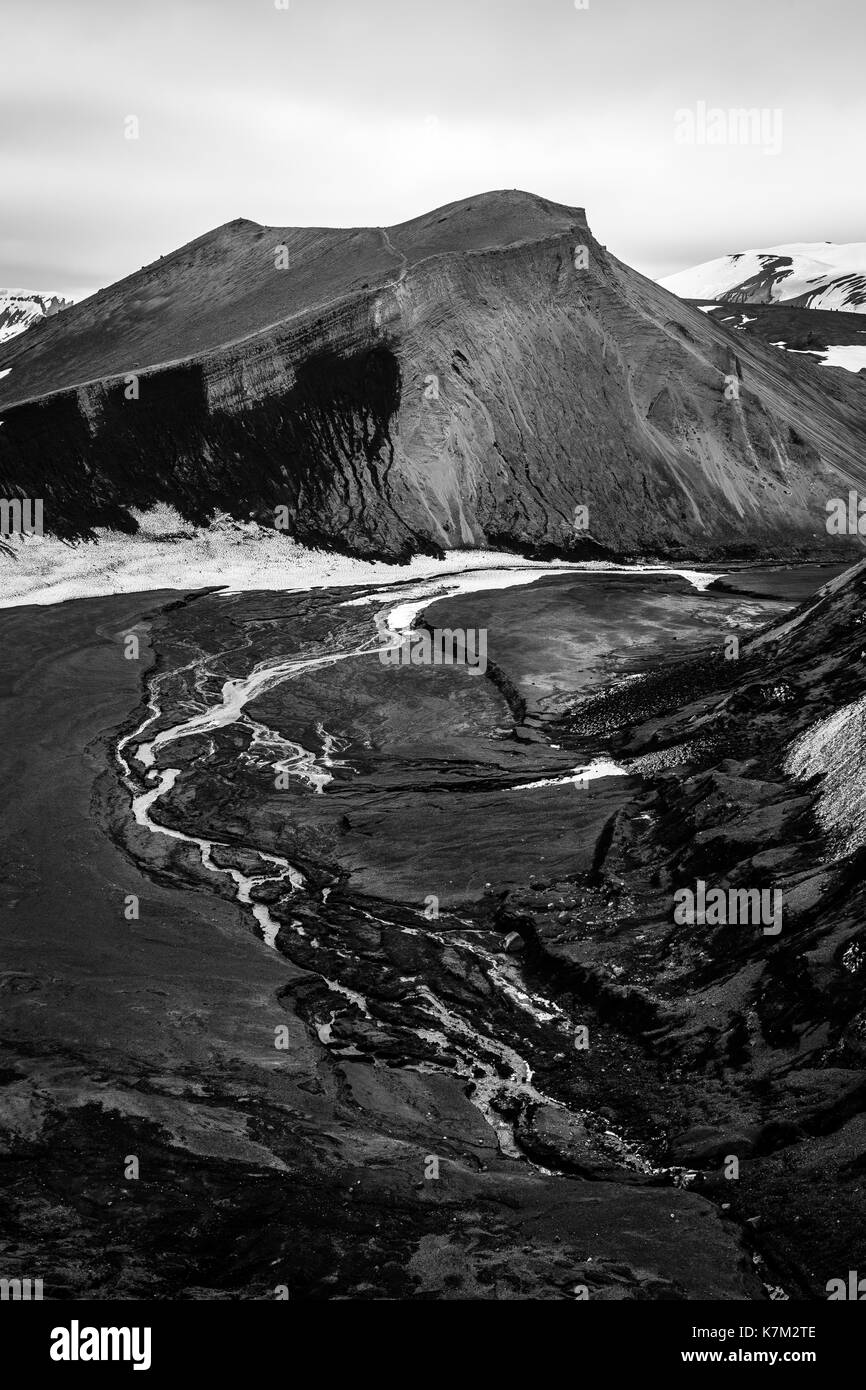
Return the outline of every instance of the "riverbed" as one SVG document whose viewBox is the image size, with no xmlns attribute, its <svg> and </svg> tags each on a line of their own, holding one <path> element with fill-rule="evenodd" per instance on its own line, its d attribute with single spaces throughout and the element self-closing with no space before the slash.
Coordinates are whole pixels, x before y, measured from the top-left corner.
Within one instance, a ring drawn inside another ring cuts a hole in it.
<svg viewBox="0 0 866 1390">
<path fill-rule="evenodd" d="M 505 587 L 470 576 L 463 594 L 435 579 L 333 592 L 123 596 L 0 613 L 7 651 L 4 778 L 16 797 L 7 832 L 3 930 L 11 989 L 5 1037 L 29 1144 L 39 1144 L 45 1115 L 53 1116 L 52 1154 L 85 1152 L 92 1177 L 87 1222 L 110 1253 L 111 1152 L 146 1152 L 166 1194 L 179 1192 L 187 1160 L 234 1204 L 252 1201 L 260 1173 L 283 1214 L 278 1256 L 303 1297 L 340 1268 L 337 1288 L 377 1282 L 374 1220 L 387 1209 L 401 1233 L 395 1264 L 436 1286 L 442 1256 L 423 1243 L 441 1228 L 424 1203 L 424 1155 L 437 1154 L 450 1180 L 444 1222 L 508 1185 L 527 1217 L 495 1234 L 496 1248 L 526 1293 L 549 1288 L 556 1240 L 564 1240 L 571 1279 L 589 1250 L 634 1272 L 646 1265 L 699 1296 L 752 1297 L 735 1237 L 655 1159 L 651 1133 L 588 1100 L 591 1077 L 606 1057 L 605 1026 L 564 987 L 526 972 L 506 900 L 511 886 L 588 874 L 603 829 L 640 783 L 626 774 L 574 780 L 582 749 L 557 745 L 551 717 L 576 698 L 734 629 L 744 634 L 791 603 L 784 597 L 721 592 L 682 574 L 541 574 Z M 419 619 L 488 627 L 492 660 L 538 719 L 539 741 L 523 742 L 501 683 L 453 668 L 390 668 L 379 659 L 382 646 Z M 81 1237 L 76 1179 L 65 1156 L 55 1160 L 55 1205 L 34 1219 L 46 1249 L 56 1237 L 77 1253 L 64 1288 L 112 1289 L 110 1269 Z M 151 1208 L 180 1291 L 219 1277 L 255 1287 L 274 1259 L 262 1251 L 244 1275 L 223 1243 L 222 1270 L 202 1276 L 196 1236 L 182 1253 L 163 1196 Z M 351 1230 L 366 1258 L 356 1274 L 332 1252 Z M 130 1261 L 126 1287 L 140 1292 L 138 1236 L 121 1222 Z M 454 1249 L 467 1293 L 481 1266 L 460 1240 Z M 369 1224 L 336 1193 L 369 1185 Z M 588 1059 L 575 1053 L 575 1028 L 590 1024 L 595 1042 Z M 124 636 L 133 628 L 142 636 L 140 662 L 124 659 Z M 580 1174 L 593 1176 L 594 1201 L 584 1212 Z M 533 1230 L 544 1233 L 543 1249 L 520 1255 Z M 332 1194 L 328 1216 L 317 1207 L 323 1183 Z M 291 1195 L 282 1180 L 286 1163 L 295 1165 Z M 319 1239 L 331 1254 L 309 1262 Z"/>
</svg>

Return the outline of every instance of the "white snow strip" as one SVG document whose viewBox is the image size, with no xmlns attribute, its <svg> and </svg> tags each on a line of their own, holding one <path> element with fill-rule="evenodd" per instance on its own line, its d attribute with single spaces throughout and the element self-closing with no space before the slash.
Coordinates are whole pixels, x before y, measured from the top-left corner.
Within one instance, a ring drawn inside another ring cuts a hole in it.
<svg viewBox="0 0 866 1390">
<path fill-rule="evenodd" d="M 541 779 L 513 787 L 511 791 L 531 790 L 539 788 L 573 784 L 582 788 L 589 782 L 600 778 L 630 775 L 627 769 L 612 761 L 604 759 L 595 759 L 588 765 L 575 767 L 570 774 L 556 778 Z"/>
<path fill-rule="evenodd" d="M 204 529 L 187 525 L 172 508 L 162 505 L 135 515 L 141 529 L 135 537 L 99 529 L 97 543 L 66 544 L 51 535 L 8 538 L 14 558 L 0 552 L 0 607 L 52 604 L 79 598 L 167 589 L 185 591 L 214 587 L 233 593 L 253 591 L 306 591 L 318 587 L 381 586 L 474 572 L 541 576 L 562 572 L 679 575 L 701 592 L 720 576 L 710 572 L 654 566 L 622 566 L 593 561 L 579 563 L 530 561 L 519 556 L 481 550 L 449 551 L 442 560 L 419 555 L 406 565 L 370 561 L 305 548 L 281 533 L 252 522 L 237 523 L 223 517 Z M 485 583 L 479 578 L 477 588 L 495 587 Z"/>
</svg>

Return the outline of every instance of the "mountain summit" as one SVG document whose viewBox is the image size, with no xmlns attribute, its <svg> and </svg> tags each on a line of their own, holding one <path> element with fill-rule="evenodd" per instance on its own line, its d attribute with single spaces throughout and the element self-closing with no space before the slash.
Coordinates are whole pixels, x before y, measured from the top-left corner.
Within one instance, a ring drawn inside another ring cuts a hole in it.
<svg viewBox="0 0 866 1390">
<path fill-rule="evenodd" d="M 0 345 L 23 332 L 32 325 L 69 307 L 70 302 L 58 296 L 22 290 L 0 289 Z"/>
<path fill-rule="evenodd" d="M 751 250 L 722 257 L 662 279 L 659 284 L 683 298 L 695 299 L 702 298 L 734 303 L 788 303 L 806 308 L 866 313 L 866 242 L 839 244 L 824 242 L 781 245 L 764 250 Z"/>
<path fill-rule="evenodd" d="M 827 537 L 825 503 L 866 481 L 866 431 L 861 383 L 839 379 L 716 322 L 620 262 L 591 234 L 584 212 L 515 189 L 470 197 L 392 228 L 267 228 L 243 219 L 222 226 L 53 318 L 0 352 L 0 494 L 43 497 L 46 529 L 67 537 L 89 535 L 98 525 L 135 530 L 134 511 L 169 501 L 190 521 L 205 522 L 217 509 L 270 524 L 281 507 L 296 538 L 377 557 L 482 545 L 576 553 L 702 557 L 825 554 L 859 543 Z"/>
</svg>

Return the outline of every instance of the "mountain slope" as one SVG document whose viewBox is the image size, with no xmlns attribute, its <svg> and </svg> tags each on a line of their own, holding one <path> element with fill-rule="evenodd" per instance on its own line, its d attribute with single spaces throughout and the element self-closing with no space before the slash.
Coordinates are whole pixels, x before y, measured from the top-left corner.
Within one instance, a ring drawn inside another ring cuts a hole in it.
<svg viewBox="0 0 866 1390">
<path fill-rule="evenodd" d="M 799 354 L 817 366 L 856 373 L 866 369 L 866 320 L 860 314 L 803 308 L 791 303 L 743 304 L 736 307 L 724 302 L 709 304 L 701 302 L 699 307 L 716 321 L 730 327 L 739 334 L 750 335 L 777 349 Z"/>
<path fill-rule="evenodd" d="M 0 495 L 43 496 L 46 528 L 68 537 L 90 534 L 98 525 L 135 529 L 131 511 L 170 501 L 191 521 L 206 521 L 216 508 L 273 524 L 277 507 L 287 507 L 290 529 L 302 542 L 336 544 L 361 554 L 398 556 L 419 550 L 484 544 L 599 553 L 711 556 L 824 554 L 859 544 L 825 534 L 825 500 L 866 481 L 866 426 L 858 383 L 848 383 L 721 326 L 616 260 L 593 238 L 582 211 L 513 190 L 467 199 L 390 229 L 265 229 L 245 220 L 226 225 L 76 306 L 0 355 L 0 414 Z M 574 530 L 577 506 L 588 507 L 588 530 Z M 725 399 L 726 376 L 739 382 L 739 399 Z"/>
<path fill-rule="evenodd" d="M 0 289 L 0 345 L 23 332 L 32 325 L 68 307 L 70 302 L 54 295 L 18 290 Z"/>
<path fill-rule="evenodd" d="M 827 243 L 796 243 L 724 256 L 664 278 L 659 283 L 673 293 L 689 299 L 705 298 L 735 303 L 769 303 L 788 302 L 808 308 L 866 313 L 866 242 L 839 244 Z"/>
<path fill-rule="evenodd" d="M 543 898 L 529 888 L 509 896 L 509 911 L 535 929 L 550 972 L 566 969 L 626 1035 L 639 1038 L 644 1061 L 632 1060 L 636 1104 L 663 1107 L 669 1146 L 664 1159 L 698 1169 L 697 1190 L 713 1195 L 732 1216 L 749 1223 L 790 1297 L 826 1298 L 829 1280 L 851 1267 L 864 1241 L 863 1175 L 866 941 L 866 832 L 864 618 L 866 563 L 861 561 L 757 634 L 744 640 L 737 660 L 726 659 L 724 643 L 675 663 L 663 660 L 632 681 L 590 694 L 548 730 L 559 746 L 585 752 L 587 738 L 641 779 L 632 802 L 617 812 L 592 876 L 543 874 Z M 678 893 L 710 890 L 766 892 L 779 909 L 771 932 L 742 915 L 677 917 Z M 660 1066 L 654 1081 L 645 1063 Z M 739 1171 L 724 1167 L 732 1154 Z"/>
</svg>

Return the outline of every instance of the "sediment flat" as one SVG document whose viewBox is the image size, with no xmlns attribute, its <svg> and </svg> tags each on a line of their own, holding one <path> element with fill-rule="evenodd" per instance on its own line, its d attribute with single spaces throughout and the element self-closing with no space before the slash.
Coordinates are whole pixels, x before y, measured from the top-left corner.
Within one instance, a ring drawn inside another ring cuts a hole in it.
<svg viewBox="0 0 866 1390">
<path fill-rule="evenodd" d="M 299 1298 L 572 1298 L 581 1286 L 595 1297 L 760 1298 L 762 1286 L 741 1229 L 652 1156 L 652 1121 L 629 1111 L 625 1071 L 639 1082 L 641 1064 L 573 985 L 505 953 L 508 883 L 591 875 L 606 825 L 631 794 L 632 779 L 602 779 L 581 801 L 572 785 L 519 793 L 515 785 L 568 770 L 574 750 L 514 740 L 511 713 L 496 684 L 454 670 L 391 672 L 374 656 L 302 675 L 254 702 L 255 721 L 315 750 L 323 721 L 339 751 L 323 794 L 300 782 L 278 795 L 269 764 L 250 759 L 250 734 L 239 727 L 165 748 L 157 761 L 181 767 L 180 782 L 158 814 L 245 854 L 278 851 L 302 867 L 308 890 L 275 898 L 276 950 L 266 945 L 249 909 L 189 851 L 134 825 L 115 747 L 146 718 L 146 680 L 169 672 L 158 729 L 275 653 L 328 651 L 372 626 L 370 606 L 349 606 L 341 595 L 132 595 L 2 611 L 4 736 L 0 764 L 8 798 L 2 851 L 3 1061 L 0 1120 L 11 1201 L 3 1273 L 40 1272 L 49 1297 L 273 1297 L 277 1285 Z M 697 641 L 708 611 L 726 614 L 739 599 L 700 596 L 676 579 L 655 582 L 592 579 L 600 604 L 632 602 L 635 625 L 656 622 L 661 601 Z M 498 595 L 487 615 L 512 656 L 550 598 L 545 586 Z M 561 632 L 548 665 L 534 663 L 546 692 L 556 694 L 574 667 Z M 557 599 L 579 649 L 586 623 L 574 619 L 578 581 Z M 589 1021 L 597 1043 L 590 1059 L 574 1051 L 574 1026 Z M 470 600 L 477 624 L 495 600 L 482 593 Z M 138 633 L 141 659 L 125 660 L 123 638 Z M 429 895 L 439 900 L 439 918 L 423 916 Z M 125 915 L 130 893 L 138 899 L 138 918 Z"/>
</svg>

